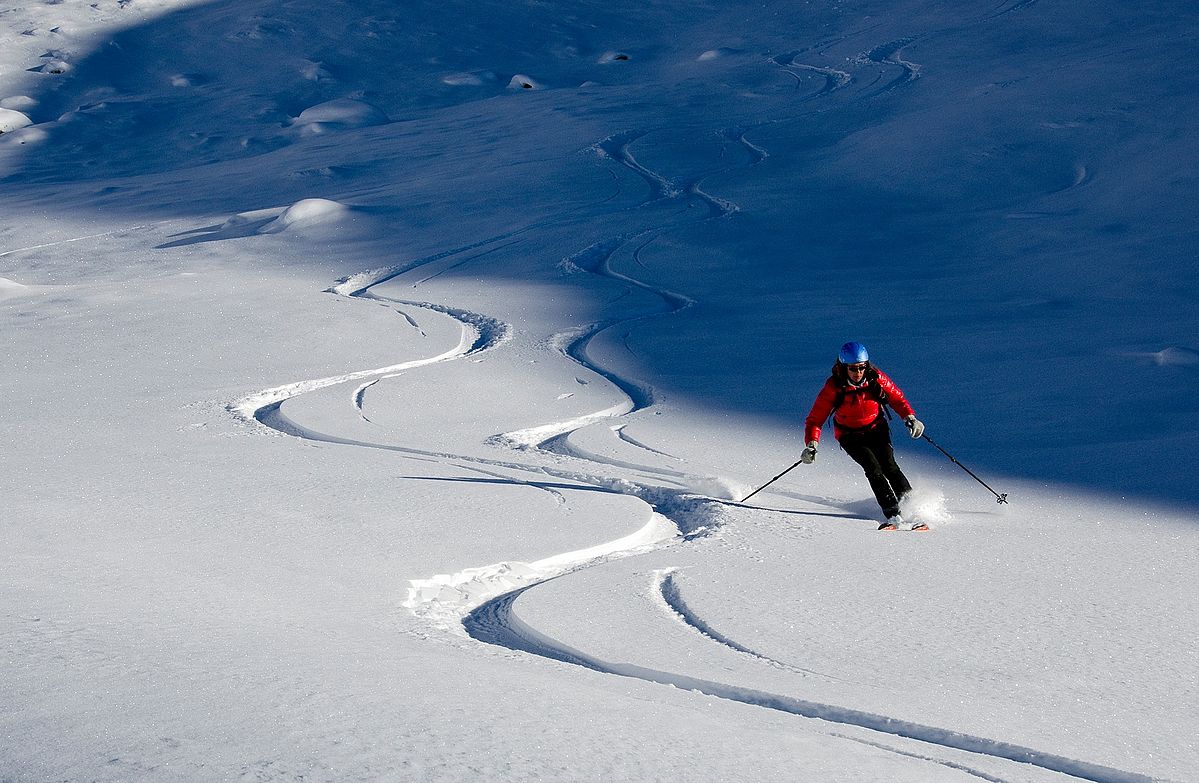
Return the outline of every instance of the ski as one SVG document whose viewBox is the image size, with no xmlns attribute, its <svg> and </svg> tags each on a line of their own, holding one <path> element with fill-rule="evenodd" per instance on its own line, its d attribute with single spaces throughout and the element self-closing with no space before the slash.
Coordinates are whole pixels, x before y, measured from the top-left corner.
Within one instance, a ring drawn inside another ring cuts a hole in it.
<svg viewBox="0 0 1199 783">
<path fill-rule="evenodd" d="M 930 530 L 929 526 L 924 523 L 916 523 L 910 526 L 906 525 L 902 527 L 889 523 L 885 523 L 878 528 L 881 532 L 901 531 L 908 532 L 921 532 Z"/>
</svg>

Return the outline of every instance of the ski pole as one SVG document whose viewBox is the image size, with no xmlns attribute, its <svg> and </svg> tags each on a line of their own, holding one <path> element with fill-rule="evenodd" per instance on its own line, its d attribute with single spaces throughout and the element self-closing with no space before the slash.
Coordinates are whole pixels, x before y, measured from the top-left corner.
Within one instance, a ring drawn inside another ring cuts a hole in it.
<svg viewBox="0 0 1199 783">
<path fill-rule="evenodd" d="M 766 488 L 780 479 L 792 470 L 801 464 L 802 460 L 795 462 L 795 463 L 763 485 L 746 496 L 739 502 L 743 503 Z"/>
<path fill-rule="evenodd" d="M 926 434 L 921 436 L 939 450 L 956 465 L 961 468 L 996 497 L 999 504 L 1007 504 L 1007 493 L 998 493 L 988 485 L 968 468 L 961 463 L 947 451 L 933 440 L 931 437 Z"/>
</svg>

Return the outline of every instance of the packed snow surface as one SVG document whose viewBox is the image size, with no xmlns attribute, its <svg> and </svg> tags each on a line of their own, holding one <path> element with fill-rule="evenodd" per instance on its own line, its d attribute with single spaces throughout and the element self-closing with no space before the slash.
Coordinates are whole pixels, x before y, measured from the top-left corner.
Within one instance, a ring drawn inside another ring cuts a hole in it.
<svg viewBox="0 0 1199 783">
<path fill-rule="evenodd" d="M 0 781 L 277 781 L 770 780 L 1016 783 L 1190 781 L 1199 769 L 1199 517 L 1193 505 L 1199 434 L 1199 278 L 1194 271 L 1199 12 L 1192 3 L 924 2 L 413 2 L 307 0 L 17 0 L 0 10 L 0 335 L 5 362 L 0 410 Z M 902 510 L 931 531 L 877 533 L 880 512 L 858 467 L 826 435 L 814 465 L 797 465 L 805 416 L 842 342 L 859 339 L 907 395 L 941 452 L 892 423 L 897 456 L 916 488 Z"/>
</svg>

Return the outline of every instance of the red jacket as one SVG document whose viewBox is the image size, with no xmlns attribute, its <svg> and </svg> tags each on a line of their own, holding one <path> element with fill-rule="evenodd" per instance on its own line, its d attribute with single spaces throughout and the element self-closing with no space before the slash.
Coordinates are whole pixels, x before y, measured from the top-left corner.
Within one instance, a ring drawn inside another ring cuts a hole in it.
<svg viewBox="0 0 1199 783">
<path fill-rule="evenodd" d="M 888 405 L 903 418 L 914 415 L 914 411 L 902 392 L 886 374 L 872 367 L 867 372 L 862 386 L 854 386 L 834 375 L 829 377 L 817 397 L 807 417 L 805 424 L 805 443 L 820 440 L 822 427 L 829 414 L 833 412 L 834 436 L 839 440 L 847 429 L 861 429 L 872 423 L 883 411 L 877 397 L 877 391 L 882 390 Z M 844 397 L 834 413 L 839 392 Z"/>
</svg>

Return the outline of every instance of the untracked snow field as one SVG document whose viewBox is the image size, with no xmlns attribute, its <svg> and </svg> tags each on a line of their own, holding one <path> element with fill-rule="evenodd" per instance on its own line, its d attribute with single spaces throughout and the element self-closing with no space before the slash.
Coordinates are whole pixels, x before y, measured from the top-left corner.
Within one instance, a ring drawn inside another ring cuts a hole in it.
<svg viewBox="0 0 1199 783">
<path fill-rule="evenodd" d="M 1199 441 L 1199 275 L 1195 274 L 1199 11 L 1191 2 L 1065 4 L 1051 0 L 764 2 L 337 2 L 333 0 L 13 0 L 0 14 L 0 781 L 891 781 L 895 783 L 1131 783 L 1199 780 L 1199 516 L 1194 507 Z M 843 341 L 859 339 L 906 393 L 931 436 L 988 486 L 892 422 L 898 458 L 916 487 L 905 513 L 930 524 L 929 533 L 878 533 L 879 510 L 859 469 L 826 435 L 815 464 L 799 466 L 745 503 L 741 499 L 798 460 L 804 418 Z"/>
</svg>

